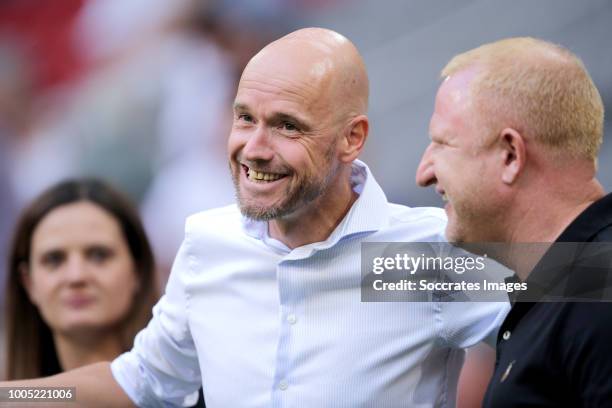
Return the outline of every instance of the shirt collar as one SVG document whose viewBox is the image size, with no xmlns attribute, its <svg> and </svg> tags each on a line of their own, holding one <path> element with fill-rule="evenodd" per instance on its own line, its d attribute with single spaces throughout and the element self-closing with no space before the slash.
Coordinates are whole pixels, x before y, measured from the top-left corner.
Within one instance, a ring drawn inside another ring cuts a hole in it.
<svg viewBox="0 0 612 408">
<path fill-rule="evenodd" d="M 376 231 L 388 225 L 389 212 L 387 198 L 366 164 L 356 159 L 352 165 L 350 180 L 352 188 L 359 196 L 343 219 L 326 240 L 306 245 L 295 250 L 304 255 L 309 255 L 312 251 L 329 248 L 335 245 L 341 240 L 352 235 Z M 272 241 L 268 236 L 268 222 L 255 220 L 242 216 L 242 223 L 243 229 L 247 235 L 265 242 Z"/>
<path fill-rule="evenodd" d="M 353 189 L 359 196 L 343 220 L 329 237 L 331 238 L 335 236 L 340 239 L 356 233 L 371 232 L 377 231 L 387 226 L 389 222 L 389 210 L 387 198 L 382 189 L 375 179 L 367 165 L 361 161 L 357 160 L 352 164 L 351 183 Z"/>
<path fill-rule="evenodd" d="M 577 217 L 563 232 L 555 242 L 590 242 L 597 233 L 606 228 L 612 225 L 612 211 L 609 210 L 612 208 L 612 192 L 592 204 Z"/>
<path fill-rule="evenodd" d="M 529 288 L 528 292 L 517 295 L 524 300 L 529 296 L 531 300 L 538 300 L 545 295 L 560 287 L 570 275 L 578 273 L 577 278 L 579 283 L 567 284 L 563 295 L 567 298 L 577 293 L 577 289 L 582 289 L 585 283 L 598 282 L 594 279 L 601 275 L 601 270 L 594 268 L 586 268 L 578 266 L 574 266 L 574 262 L 580 259 L 578 253 L 582 253 L 583 247 L 579 246 L 565 246 L 562 244 L 552 247 L 547 251 L 526 279 Z M 592 242 L 598 233 L 612 224 L 612 192 L 592 204 L 575 218 L 556 240 L 557 243 L 583 243 Z"/>
</svg>

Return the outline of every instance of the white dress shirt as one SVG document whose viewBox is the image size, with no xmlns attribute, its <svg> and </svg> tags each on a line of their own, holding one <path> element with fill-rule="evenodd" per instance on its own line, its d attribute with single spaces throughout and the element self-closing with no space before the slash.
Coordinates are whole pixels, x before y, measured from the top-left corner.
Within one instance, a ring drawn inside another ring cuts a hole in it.
<svg viewBox="0 0 612 408">
<path fill-rule="evenodd" d="M 290 249 L 267 234 L 267 223 L 243 218 L 235 205 L 199 213 L 187 218 L 185 239 L 179 251 L 164 295 L 154 309 L 154 316 L 148 327 L 138 334 L 133 350 L 118 357 L 112 364 L 113 376 L 138 406 L 179 406 L 202 385 L 207 407 L 451 407 L 455 405 L 456 383 L 464 355 L 464 350 L 497 329 L 509 307 L 502 303 L 402 303 L 394 302 L 368 303 L 360 301 L 360 243 L 365 242 L 429 242 L 442 240 L 446 219 L 443 211 L 435 208 L 411 208 L 389 203 L 365 164 L 356 160 L 353 166 L 352 182 L 354 190 L 360 195 L 342 221 L 325 241 Z"/>
</svg>

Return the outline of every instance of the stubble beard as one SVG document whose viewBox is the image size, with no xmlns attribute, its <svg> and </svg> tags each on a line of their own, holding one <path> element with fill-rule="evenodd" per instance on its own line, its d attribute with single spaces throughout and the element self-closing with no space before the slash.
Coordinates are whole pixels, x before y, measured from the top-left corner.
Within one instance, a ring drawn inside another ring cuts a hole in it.
<svg viewBox="0 0 612 408">
<path fill-rule="evenodd" d="M 293 213 L 327 193 L 332 181 L 339 170 L 338 166 L 333 166 L 332 160 L 335 146 L 331 146 L 325 153 L 325 158 L 326 170 L 320 174 L 324 177 L 319 177 L 309 174 L 304 177 L 296 183 L 289 183 L 284 194 L 285 198 L 281 201 L 269 206 L 263 206 L 256 203 L 243 197 L 240 191 L 240 173 L 242 170 L 239 163 L 235 172 L 230 162 L 230 169 L 235 190 L 235 196 L 241 212 L 246 217 L 258 221 L 268 221 L 285 217 Z M 296 173 L 291 171 L 289 176 Z"/>
<path fill-rule="evenodd" d="M 454 210 L 451 234 L 447 234 L 447 238 L 449 242 L 458 243 L 480 243 L 490 241 L 496 225 L 499 222 L 498 215 L 500 209 L 482 201 L 455 201 L 453 208 L 453 212 Z M 473 197 L 483 197 L 482 192 L 476 190 Z"/>
</svg>

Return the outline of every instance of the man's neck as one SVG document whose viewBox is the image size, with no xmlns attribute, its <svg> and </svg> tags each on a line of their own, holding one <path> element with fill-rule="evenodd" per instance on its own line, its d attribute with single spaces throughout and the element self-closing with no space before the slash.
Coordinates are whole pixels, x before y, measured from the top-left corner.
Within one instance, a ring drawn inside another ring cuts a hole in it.
<svg viewBox="0 0 612 408">
<path fill-rule="evenodd" d="M 604 191 L 598 181 L 594 179 L 573 191 L 562 192 L 555 195 L 541 195 L 537 201 L 532 200 L 522 205 L 521 213 L 516 215 L 514 219 L 520 220 L 512 230 L 507 242 L 513 243 L 518 242 L 554 242 L 571 223 L 579 215 L 590 205 L 604 196 Z"/>
<path fill-rule="evenodd" d="M 517 214 L 508 218 L 518 220 L 514 227 L 508 231 L 509 235 L 504 241 L 510 244 L 541 243 L 554 243 L 567 227 L 590 205 L 604 196 L 604 190 L 595 178 L 577 188 L 572 188 L 573 191 L 557 191 L 556 195 L 542 196 L 536 201 L 517 206 Z M 547 247 L 540 244 L 533 251 L 534 256 L 527 256 L 524 248 L 517 253 L 508 255 L 509 265 L 521 279 L 525 279 L 544 253 Z"/>
</svg>

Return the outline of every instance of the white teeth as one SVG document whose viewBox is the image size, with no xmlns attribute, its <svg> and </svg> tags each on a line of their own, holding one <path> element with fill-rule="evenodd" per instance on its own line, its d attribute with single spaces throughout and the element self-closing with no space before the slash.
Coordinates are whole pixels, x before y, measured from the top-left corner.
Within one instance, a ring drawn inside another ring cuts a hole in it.
<svg viewBox="0 0 612 408">
<path fill-rule="evenodd" d="M 261 181 L 273 181 L 277 180 L 283 176 L 281 174 L 269 173 L 260 172 L 250 169 L 249 168 L 247 172 L 247 176 L 250 180 Z"/>
</svg>

